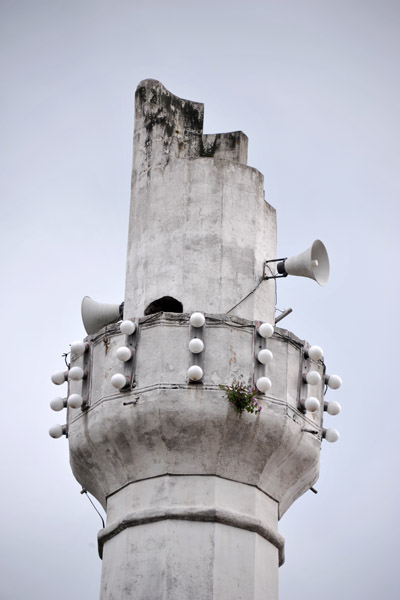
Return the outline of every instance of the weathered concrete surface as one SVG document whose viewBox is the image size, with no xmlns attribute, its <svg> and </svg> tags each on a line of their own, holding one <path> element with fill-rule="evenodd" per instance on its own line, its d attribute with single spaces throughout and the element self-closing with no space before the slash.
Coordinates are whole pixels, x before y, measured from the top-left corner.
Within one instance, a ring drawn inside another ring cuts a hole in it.
<svg viewBox="0 0 400 600">
<path fill-rule="evenodd" d="M 124 318 L 141 315 L 151 302 L 164 296 L 172 296 L 182 303 L 184 312 L 201 310 L 212 313 L 226 313 L 256 286 L 263 274 L 263 264 L 267 257 L 276 257 L 276 211 L 264 200 L 263 175 L 247 165 L 247 138 L 242 132 L 203 135 L 203 105 L 178 98 L 166 90 L 159 82 L 148 80 L 139 84 L 136 94 L 136 102 L 131 210 L 129 228 Z M 264 281 L 258 290 L 231 313 L 250 319 L 274 321 L 275 281 Z"/>
<path fill-rule="evenodd" d="M 87 410 L 69 409 L 68 420 L 71 466 L 77 480 L 99 500 L 107 511 L 107 528 L 98 535 L 103 557 L 102 600 L 129 599 L 133 587 L 137 598 L 195 599 L 202 600 L 237 598 L 258 600 L 277 597 L 277 566 L 283 558 L 283 542 L 277 531 L 278 519 L 294 500 L 311 486 L 318 477 L 322 411 L 303 414 L 298 408 L 298 399 L 313 394 L 323 401 L 323 386 L 310 386 L 303 382 L 301 375 L 311 369 L 324 373 L 324 363 L 304 359 L 304 343 L 289 332 L 277 328 L 273 337 L 265 341 L 255 334 L 257 323 L 235 317 L 207 314 L 203 333 L 203 378 L 200 384 L 189 384 L 186 373 L 192 357 L 187 345 L 194 330 L 190 326 L 188 314 L 160 313 L 139 319 L 135 365 L 135 388 L 122 393 L 111 386 L 111 375 L 124 369 L 114 354 L 126 339 L 116 326 L 110 326 L 90 338 L 90 367 L 89 371 L 90 405 Z M 219 386 L 241 379 L 251 384 L 261 372 L 255 356 L 261 346 L 266 346 L 275 354 L 272 363 L 262 368 L 272 381 L 270 393 L 257 397 L 263 409 L 258 416 L 246 413 L 238 417 Z M 82 382 L 70 382 L 71 393 L 81 391 Z M 319 435 L 309 434 L 302 429 L 317 430 Z M 149 597 L 149 584 L 155 595 Z M 81 357 L 72 364 L 83 363 Z"/>
<path fill-rule="evenodd" d="M 267 345 L 274 352 L 274 360 L 265 370 L 272 382 L 271 391 L 259 397 L 263 410 L 258 416 L 245 413 L 239 418 L 227 401 L 219 385 L 240 380 L 252 383 L 256 365 L 255 323 L 241 319 L 207 315 L 204 336 L 204 374 L 201 385 L 188 383 L 187 372 L 191 357 L 188 347 L 190 333 L 189 316 L 160 314 L 141 319 L 136 357 L 135 386 L 131 392 L 119 392 L 109 384 L 113 374 L 122 370 L 122 363 L 115 358 L 115 350 L 126 340 L 116 327 L 110 327 L 92 339 L 92 365 L 90 379 L 90 408 L 86 411 L 69 409 L 69 427 L 71 463 L 75 475 L 105 506 L 107 497 L 130 482 L 166 474 L 211 474 L 256 486 L 278 502 L 280 516 L 295 499 L 313 484 L 318 476 L 320 438 L 301 431 L 305 428 L 321 430 L 322 410 L 304 415 L 298 409 L 298 399 L 313 395 L 323 401 L 323 386 L 310 386 L 302 382 L 300 375 L 310 369 L 310 361 L 303 358 L 304 343 L 288 332 L 278 329 Z M 324 366 L 320 361 L 311 367 L 323 374 Z M 80 382 L 71 382 L 71 392 L 79 392 Z"/>
<path fill-rule="evenodd" d="M 265 540 L 256 534 L 239 529 L 233 529 L 217 523 L 201 523 L 170 520 L 125 530 L 107 543 L 103 560 L 105 565 L 102 575 L 102 600 L 168 600 L 172 599 L 193 600 L 202 600 L 214 598 L 220 600 L 277 599 L 278 585 L 278 561 L 276 549 Z"/>
<path fill-rule="evenodd" d="M 246 598 L 269 597 L 277 588 L 277 565 L 283 558 L 283 539 L 276 533 L 277 515 L 277 503 L 255 488 L 216 477 L 198 476 L 166 476 L 130 484 L 108 499 L 108 526 L 99 536 L 101 545 L 106 541 L 104 548 L 105 567 L 102 576 L 104 584 L 104 598 L 181 598 Z M 133 584 L 136 578 L 149 580 L 152 591 Z M 260 578 L 255 571 L 260 562 L 263 566 Z M 112 538 L 119 536 L 117 552 Z M 128 579 L 131 589 L 125 586 Z M 122 520 L 118 517 L 122 514 L 126 517 Z M 121 558 L 116 562 L 115 554 Z"/>
</svg>

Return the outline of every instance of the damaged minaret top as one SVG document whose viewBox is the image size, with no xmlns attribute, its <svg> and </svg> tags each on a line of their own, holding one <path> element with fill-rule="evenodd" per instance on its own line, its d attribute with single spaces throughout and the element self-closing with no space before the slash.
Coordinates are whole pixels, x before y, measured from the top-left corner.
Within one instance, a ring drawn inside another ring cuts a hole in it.
<svg viewBox="0 0 400 600">
<path fill-rule="evenodd" d="M 338 415 L 341 405 L 326 400 L 327 387 L 338 390 L 342 379 L 326 373 L 322 349 L 296 337 L 293 333 L 275 326 L 275 279 L 264 275 L 264 265 L 276 261 L 276 211 L 264 200 L 263 175 L 247 165 L 247 138 L 243 133 L 203 134 L 203 105 L 176 97 L 157 81 L 145 80 L 136 90 L 133 172 L 124 315 L 121 323 L 120 304 L 108 305 L 84 298 L 81 312 L 88 337 L 71 345 L 69 369 L 53 375 L 52 381 L 59 386 L 68 381 L 67 397 L 54 400 L 53 410 L 67 409 L 66 424 L 51 427 L 51 437 L 68 437 L 71 469 L 83 489 L 95 496 L 107 512 L 107 522 L 98 535 L 99 553 L 103 561 L 100 600 L 189 600 L 278 600 L 278 567 L 284 561 L 284 541 L 278 530 L 278 520 L 296 499 L 312 487 L 318 478 L 321 442 L 339 439 L 336 430 L 323 428 L 324 413 Z M 330 270 L 325 247 L 317 239 L 307 251 L 278 263 L 278 275 L 294 274 L 325 284 Z"/>
<path fill-rule="evenodd" d="M 231 312 L 233 307 L 253 290 L 262 277 L 265 257 L 276 255 L 276 211 L 264 200 L 263 177 L 259 171 L 247 166 L 247 138 L 241 131 L 221 134 L 203 134 L 204 104 L 177 98 L 156 80 L 145 80 L 139 84 L 136 93 L 132 197 L 129 232 L 124 318 L 159 310 L 178 312 L 189 312 L 200 309 L 209 313 L 228 313 L 246 318 L 274 322 L 275 285 L 273 281 L 266 282 Z"/>
</svg>

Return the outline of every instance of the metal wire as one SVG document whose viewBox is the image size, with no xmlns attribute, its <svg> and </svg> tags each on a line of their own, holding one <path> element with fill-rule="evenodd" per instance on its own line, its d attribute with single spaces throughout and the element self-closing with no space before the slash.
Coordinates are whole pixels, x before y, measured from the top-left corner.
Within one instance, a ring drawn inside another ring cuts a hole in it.
<svg viewBox="0 0 400 600">
<path fill-rule="evenodd" d="M 69 352 L 65 353 L 63 353 L 62 356 L 64 359 L 66 365 L 68 369 L 70 368 L 70 364 L 67 360 L 67 356 L 71 353 Z"/>
<path fill-rule="evenodd" d="M 104 530 L 105 527 L 105 523 L 103 518 L 101 514 L 91 499 L 87 491 L 83 487 L 80 493 L 86 495 L 93 507 L 98 514 L 102 522 L 102 526 Z"/>
<path fill-rule="evenodd" d="M 244 301 L 251 295 L 255 292 L 264 280 L 265 279 L 260 279 L 260 280 L 253 290 L 250 292 L 236 304 L 229 310 L 228 310 L 226 314 L 228 314 L 233 310 L 240 304 Z"/>
</svg>

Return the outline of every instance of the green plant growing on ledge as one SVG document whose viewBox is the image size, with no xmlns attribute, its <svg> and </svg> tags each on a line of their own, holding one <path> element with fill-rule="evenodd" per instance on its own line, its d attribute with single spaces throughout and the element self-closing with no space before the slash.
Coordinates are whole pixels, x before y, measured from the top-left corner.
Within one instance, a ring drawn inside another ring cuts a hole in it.
<svg viewBox="0 0 400 600">
<path fill-rule="evenodd" d="M 236 412 L 240 415 L 246 410 L 246 412 L 259 414 L 263 408 L 255 401 L 255 396 L 259 393 L 256 387 L 247 386 L 242 382 L 233 382 L 231 386 L 223 385 L 218 386 L 225 391 L 228 400 L 233 406 Z"/>
</svg>

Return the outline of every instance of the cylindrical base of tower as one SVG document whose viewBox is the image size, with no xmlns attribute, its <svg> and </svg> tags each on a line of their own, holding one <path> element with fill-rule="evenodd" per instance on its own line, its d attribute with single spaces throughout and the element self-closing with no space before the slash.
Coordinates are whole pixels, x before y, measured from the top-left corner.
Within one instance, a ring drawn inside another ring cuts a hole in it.
<svg viewBox="0 0 400 600">
<path fill-rule="evenodd" d="M 191 600 L 276 600 L 278 596 L 278 566 L 283 560 L 283 539 L 277 532 L 278 510 L 277 503 L 255 487 L 212 476 L 164 476 L 130 484 L 108 499 L 108 525 L 99 535 L 99 545 L 103 558 L 101 600 Z"/>
</svg>

